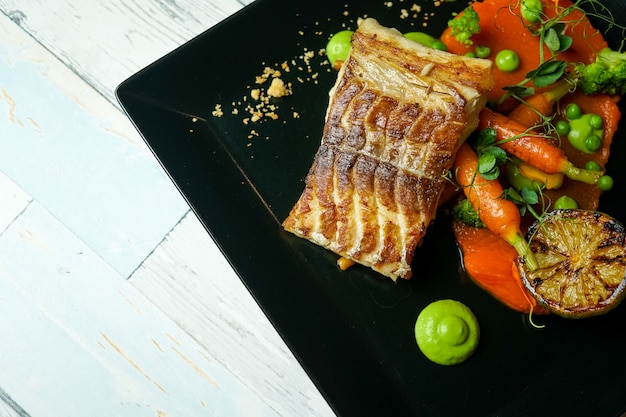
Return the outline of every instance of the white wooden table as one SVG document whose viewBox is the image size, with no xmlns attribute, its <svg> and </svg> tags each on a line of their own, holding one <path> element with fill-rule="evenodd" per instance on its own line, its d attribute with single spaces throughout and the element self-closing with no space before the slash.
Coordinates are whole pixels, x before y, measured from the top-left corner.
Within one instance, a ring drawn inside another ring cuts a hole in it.
<svg viewBox="0 0 626 417">
<path fill-rule="evenodd" d="M 114 96 L 115 87 L 129 76 L 241 8 L 253 0 L 0 0 L 0 416 L 64 417 L 131 416 L 330 416 L 332 411 L 224 259 L 121 110 Z"/>
</svg>

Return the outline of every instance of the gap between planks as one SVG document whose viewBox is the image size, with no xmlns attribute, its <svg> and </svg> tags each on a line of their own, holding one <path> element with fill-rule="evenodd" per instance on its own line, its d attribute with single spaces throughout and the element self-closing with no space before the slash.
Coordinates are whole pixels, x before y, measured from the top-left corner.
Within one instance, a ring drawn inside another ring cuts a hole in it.
<svg viewBox="0 0 626 417">
<path fill-rule="evenodd" d="M 193 212 L 189 213 L 130 278 L 129 282 L 200 343 L 220 362 L 281 415 L 321 417 L 335 416 L 331 409 L 230 266 Z"/>
</svg>

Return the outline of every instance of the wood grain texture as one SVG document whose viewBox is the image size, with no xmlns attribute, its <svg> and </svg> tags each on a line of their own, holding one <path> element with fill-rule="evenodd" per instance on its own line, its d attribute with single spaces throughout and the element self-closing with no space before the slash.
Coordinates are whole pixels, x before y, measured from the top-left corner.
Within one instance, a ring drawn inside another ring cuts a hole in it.
<svg viewBox="0 0 626 417">
<path fill-rule="evenodd" d="M 0 334 L 0 385 L 13 410 L 23 410 L 32 416 L 71 417 L 149 416 L 246 415 L 274 417 L 276 413 L 253 392 L 234 377 L 199 344 L 159 310 L 38 203 L 34 201 L 0 237 L 0 326 L 3 330 Z M 17 259 L 37 260 L 37 263 L 11 262 Z"/>
<path fill-rule="evenodd" d="M 130 279 L 130 282 L 190 334 L 245 384 L 267 401 L 281 416 L 332 416 L 332 412 L 310 380 L 226 261 L 193 213 L 189 213 Z"/>
<path fill-rule="evenodd" d="M 0 87 L 0 125 L 3 131 L 4 153 L 0 159 L 0 195 L 4 203 L 0 211 L 0 322 L 5 332 L 0 337 L 0 387 L 13 402 L 0 401 L 0 414 L 42 416 L 105 415 L 240 415 L 325 416 L 333 413 L 194 216 L 189 212 L 114 99 L 114 89 L 124 79 L 236 11 L 249 1 L 89 0 L 0 0 Z M 142 244 L 141 256 L 129 256 L 128 243 Z M 133 263 L 148 256 L 127 282 Z M 143 196 L 147 189 L 154 190 L 147 205 Z M 125 206 L 129 203 L 140 209 L 131 214 Z M 175 223 L 165 242 L 152 251 Z M 70 400 L 55 400 L 70 391 Z M 73 161 L 83 159 L 88 162 L 76 166 Z M 106 235 L 112 245 L 101 244 Z"/>
<path fill-rule="evenodd" d="M 112 103 L 117 104 L 114 94 L 115 89 L 122 81 L 149 64 L 237 11 L 252 0 L 230 0 L 214 1 L 192 0 L 151 0 L 111 0 L 104 2 L 97 0 L 83 0 L 76 2 L 61 0 L 0 0 L 0 10 L 53 54 L 92 86 Z"/>
<path fill-rule="evenodd" d="M 2 120 L 0 167 L 6 175 L 33 198 L 41 203 L 108 262 L 125 276 L 129 276 L 180 219 L 189 208 L 140 138 L 130 122 L 120 111 L 5 17 L 0 15 L 0 112 L 8 116 Z"/>
</svg>

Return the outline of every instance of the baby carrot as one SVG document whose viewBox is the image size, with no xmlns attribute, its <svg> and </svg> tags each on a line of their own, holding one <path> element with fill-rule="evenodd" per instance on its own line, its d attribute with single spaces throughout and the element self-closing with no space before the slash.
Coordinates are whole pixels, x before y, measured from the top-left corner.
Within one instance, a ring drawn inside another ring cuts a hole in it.
<svg viewBox="0 0 626 417">
<path fill-rule="evenodd" d="M 543 117 L 551 115 L 553 111 L 554 104 L 569 92 L 570 92 L 573 86 L 573 82 L 567 78 L 563 78 L 552 88 L 539 93 L 534 94 L 528 97 L 521 103 L 516 106 L 507 116 L 511 119 L 519 123 L 527 128 L 531 128 L 542 123 Z"/>
<path fill-rule="evenodd" d="M 513 246 L 531 271 L 538 268 L 538 264 L 531 250 L 520 229 L 521 217 L 517 206 L 511 201 L 503 198 L 503 189 L 498 180 L 489 180 L 482 177 L 478 172 L 478 156 L 468 143 L 464 143 L 457 152 L 454 164 L 454 168 L 458 183 L 462 188 L 465 195 L 477 212 L 481 220 L 490 231 L 503 239 Z"/>
<path fill-rule="evenodd" d="M 480 113 L 478 129 L 493 128 L 496 132 L 496 140 L 499 146 L 508 153 L 517 157 L 523 161 L 549 174 L 562 173 L 569 178 L 575 180 L 594 185 L 603 172 L 586 170 L 576 167 L 568 159 L 563 150 L 551 143 L 549 139 L 506 116 L 485 108 Z"/>
</svg>

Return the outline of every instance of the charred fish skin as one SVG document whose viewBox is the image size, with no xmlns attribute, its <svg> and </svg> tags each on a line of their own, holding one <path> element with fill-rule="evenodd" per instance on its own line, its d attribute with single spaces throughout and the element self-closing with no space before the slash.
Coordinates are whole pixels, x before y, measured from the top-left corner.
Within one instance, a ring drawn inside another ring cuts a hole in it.
<svg viewBox="0 0 626 417">
<path fill-rule="evenodd" d="M 283 223 L 285 230 L 372 269 L 394 280 L 412 278 L 411 263 L 415 252 L 436 214 L 440 197 L 446 181 L 444 176 L 451 167 L 458 147 L 477 126 L 479 112 L 486 105 L 487 95 L 493 84 L 491 61 L 459 56 L 425 47 L 405 38 L 397 30 L 383 27 L 373 18 L 363 20 L 353 35 L 351 52 L 343 65 L 331 90 L 321 143 L 305 180 L 305 189 Z"/>
</svg>

